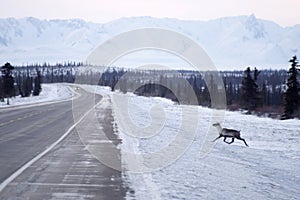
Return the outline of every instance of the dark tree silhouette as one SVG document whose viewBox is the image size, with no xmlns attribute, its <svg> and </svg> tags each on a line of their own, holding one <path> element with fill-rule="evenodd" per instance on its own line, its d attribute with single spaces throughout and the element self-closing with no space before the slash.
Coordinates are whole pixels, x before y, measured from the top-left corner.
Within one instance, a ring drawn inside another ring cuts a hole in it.
<svg viewBox="0 0 300 200">
<path fill-rule="evenodd" d="M 242 79 L 241 104 L 245 110 L 246 109 L 250 112 L 254 110 L 258 105 L 259 99 L 259 95 L 258 86 L 256 83 L 259 73 L 255 67 L 254 76 L 254 78 L 252 78 L 251 73 L 250 67 L 249 67 L 245 70 L 244 74 L 243 81 Z"/>
<path fill-rule="evenodd" d="M 37 69 L 36 68 L 37 74 L 37 75 L 34 79 L 34 85 L 33 94 L 34 96 L 38 96 L 40 93 L 42 89 L 41 84 L 42 80 L 40 71 Z"/>
<path fill-rule="evenodd" d="M 262 98 L 260 93 L 258 83 L 257 85 L 258 77 L 261 72 L 257 70 L 256 66 L 254 70 L 253 86 L 254 95 L 253 97 L 254 109 L 260 105 L 262 105 Z"/>
<path fill-rule="evenodd" d="M 2 77 L 0 75 L 0 101 L 3 102 L 4 102 L 4 89 Z"/>
<path fill-rule="evenodd" d="M 21 84 L 21 91 L 20 93 L 22 97 L 29 97 L 31 95 L 32 89 L 32 77 L 29 77 L 29 75 L 25 75 L 27 76 L 24 76 Z"/>
<path fill-rule="evenodd" d="M 112 90 L 125 92 L 135 92 L 139 95 L 164 97 L 176 101 L 179 99 L 182 104 L 196 104 L 190 101 L 187 88 L 192 87 L 200 105 L 205 106 L 211 106 L 210 91 L 218 91 L 210 74 L 214 73 L 206 73 L 187 70 L 180 70 L 176 71 L 170 70 L 139 70 L 114 67 L 109 67 L 105 70 L 100 72 L 90 70 L 89 66 L 85 66 L 81 63 L 68 62 L 63 64 L 58 63 L 53 65 L 45 63 L 41 65 L 39 64 L 15 67 L 13 74 L 16 80 L 17 93 L 24 97 L 33 93 L 37 93 L 37 70 L 40 71 L 41 78 L 44 83 L 59 83 L 61 82 L 74 83 L 76 78 L 76 83 L 87 84 L 98 84 L 104 86 L 109 86 Z M 284 85 L 288 76 L 286 70 L 266 70 L 258 71 L 249 69 L 249 76 L 254 86 L 249 88 L 255 88 L 249 98 L 245 98 L 242 106 L 242 94 L 245 95 L 244 89 L 247 84 L 241 84 L 242 82 L 247 83 L 247 74 L 243 71 L 222 71 L 217 73 L 223 78 L 227 99 L 228 109 L 233 110 L 250 107 L 255 110 L 257 114 L 261 114 L 265 113 L 275 117 L 280 116 L 283 112 L 284 106 L 283 101 Z M 3 91 L 2 76 L 0 78 L 0 99 L 4 99 Z M 136 91 L 137 85 L 146 85 Z M 169 92 L 167 88 L 172 90 L 176 96 Z M 259 92 L 255 99 L 255 93 Z M 165 86 L 160 88 L 159 84 Z"/>
<path fill-rule="evenodd" d="M 231 105 L 233 103 L 234 95 L 233 90 L 234 92 L 233 87 L 231 82 L 227 85 L 226 81 L 225 84 L 224 84 L 226 88 L 226 93 L 227 105 Z"/>
<path fill-rule="evenodd" d="M 300 89 L 298 81 L 297 82 L 298 71 L 297 67 L 299 67 L 297 57 L 295 56 L 293 56 L 290 60 L 289 62 L 291 63 L 291 67 L 288 72 L 287 86 L 287 90 L 286 91 L 284 94 L 284 113 L 282 117 L 282 119 L 288 119 L 292 118 L 296 110 L 299 109 L 300 98 L 299 93 L 299 89 Z"/>
<path fill-rule="evenodd" d="M 6 63 L 1 69 L 2 73 L 3 89 L 3 97 L 6 98 L 7 98 L 7 105 L 9 105 L 9 98 L 12 98 L 10 97 L 15 96 L 14 83 L 14 79 L 12 75 L 13 70 L 14 68 L 10 63 Z"/>
</svg>

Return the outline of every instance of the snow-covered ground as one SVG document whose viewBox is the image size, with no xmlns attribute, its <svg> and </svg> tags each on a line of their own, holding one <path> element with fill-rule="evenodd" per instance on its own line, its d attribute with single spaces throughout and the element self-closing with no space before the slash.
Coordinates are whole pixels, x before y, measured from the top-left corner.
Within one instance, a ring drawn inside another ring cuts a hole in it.
<svg viewBox="0 0 300 200">
<path fill-rule="evenodd" d="M 124 171 L 123 175 L 128 185 L 134 192 L 128 192 L 127 199 L 221 199 L 300 199 L 300 120 L 287 120 L 283 121 L 246 115 L 236 112 L 225 112 L 224 119 L 221 114 L 218 118 L 212 118 L 214 110 L 197 106 L 187 106 L 177 105 L 170 101 L 159 98 L 140 97 L 130 94 L 110 93 L 108 89 L 99 87 L 97 92 L 110 96 L 114 115 L 118 128 L 117 133 L 123 140 L 121 148 Z M 226 144 L 221 139 L 214 143 L 210 142 L 218 135 L 217 130 L 210 125 L 216 120 L 221 122 L 224 127 L 241 130 L 241 136 L 246 139 L 250 147 L 246 147 L 242 141 L 237 140 L 231 145 Z M 184 136 L 179 135 L 184 132 Z"/>
<path fill-rule="evenodd" d="M 0 102 L 0 108 L 2 107 L 6 107 L 20 105 L 24 105 L 38 103 L 51 101 L 62 100 L 68 98 L 72 96 L 72 91 L 64 84 L 42 84 L 42 90 L 39 96 L 34 96 L 26 97 L 22 98 L 21 96 L 14 97 L 10 99 L 10 105 L 7 105 L 6 100 L 5 98 L 5 102 Z"/>
</svg>

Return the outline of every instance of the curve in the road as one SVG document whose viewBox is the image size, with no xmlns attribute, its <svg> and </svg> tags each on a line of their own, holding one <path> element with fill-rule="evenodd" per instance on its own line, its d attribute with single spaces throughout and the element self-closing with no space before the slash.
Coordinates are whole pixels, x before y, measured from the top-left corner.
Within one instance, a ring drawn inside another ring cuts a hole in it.
<svg viewBox="0 0 300 200">
<path fill-rule="evenodd" d="M 10 112 L 1 112 L 0 125 L 0 157 L 3 158 L 0 162 L 0 181 L 2 182 L 0 185 L 0 192 L 13 180 L 31 165 L 50 151 L 55 146 L 63 140 L 74 128 L 94 107 L 90 104 L 85 104 L 86 99 L 93 99 L 91 94 L 81 89 L 79 95 L 76 100 L 82 107 L 79 114 L 77 113 L 82 118 L 77 118 L 75 124 L 74 122 L 72 110 L 73 106 L 71 101 L 64 101 L 60 103 L 56 102 L 53 104 L 26 107 L 22 109 L 13 108 Z M 6 120 L 5 113 L 7 113 L 7 118 Z"/>
</svg>

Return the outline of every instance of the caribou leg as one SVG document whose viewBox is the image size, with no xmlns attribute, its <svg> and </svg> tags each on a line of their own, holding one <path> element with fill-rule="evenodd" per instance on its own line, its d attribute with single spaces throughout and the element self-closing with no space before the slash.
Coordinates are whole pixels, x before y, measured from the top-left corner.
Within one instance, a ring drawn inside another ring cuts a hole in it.
<svg viewBox="0 0 300 200">
<path fill-rule="evenodd" d="M 227 138 L 225 135 L 224 138 L 223 142 L 228 143 L 226 140 Z"/>
<path fill-rule="evenodd" d="M 220 136 L 213 140 L 212 142 L 214 142 L 218 139 L 222 137 L 221 134 Z"/>
<path fill-rule="evenodd" d="M 230 144 L 234 142 L 234 138 L 232 138 L 231 142 L 229 142 L 225 140 L 227 137 L 226 138 L 225 137 L 223 141 L 228 144 Z"/>
<path fill-rule="evenodd" d="M 243 141 L 248 148 L 248 145 L 245 140 L 246 139 L 240 138 L 236 138 Z"/>
<path fill-rule="evenodd" d="M 232 138 L 232 141 L 227 144 L 230 144 L 234 142 L 234 138 Z"/>
</svg>

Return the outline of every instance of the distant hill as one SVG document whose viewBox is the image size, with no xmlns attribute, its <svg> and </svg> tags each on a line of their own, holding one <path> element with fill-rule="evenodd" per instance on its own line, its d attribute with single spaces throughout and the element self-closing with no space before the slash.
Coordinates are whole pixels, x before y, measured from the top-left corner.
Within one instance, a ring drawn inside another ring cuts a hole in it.
<svg viewBox="0 0 300 200">
<path fill-rule="evenodd" d="M 102 42 L 120 33 L 138 28 L 155 27 L 170 29 L 184 34 L 199 43 L 213 60 L 217 66 L 235 69 L 243 69 L 249 65 L 260 66 L 266 68 L 286 68 L 288 65 L 288 61 L 291 56 L 300 53 L 300 25 L 289 27 L 282 27 L 271 21 L 258 19 L 253 15 L 247 16 L 228 17 L 207 21 L 188 21 L 166 18 L 139 17 L 129 18 L 123 18 L 104 24 L 100 24 L 87 22 L 80 19 L 62 20 L 41 20 L 31 17 L 19 19 L 12 18 L 0 19 L 0 63 L 1 65 L 8 61 L 14 64 L 22 64 L 39 62 L 43 62 L 80 61 L 84 61 L 89 54 Z"/>
</svg>

